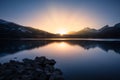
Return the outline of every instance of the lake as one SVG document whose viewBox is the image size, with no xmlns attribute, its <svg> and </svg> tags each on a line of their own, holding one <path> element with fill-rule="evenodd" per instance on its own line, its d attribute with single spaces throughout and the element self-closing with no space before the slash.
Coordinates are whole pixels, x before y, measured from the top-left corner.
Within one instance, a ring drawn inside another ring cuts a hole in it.
<svg viewBox="0 0 120 80">
<path fill-rule="evenodd" d="M 12 59 L 15 60 L 21 61 L 24 58 L 28 58 L 33 59 L 37 56 L 46 56 L 47 58 L 56 60 L 57 63 L 56 63 L 55 67 L 60 68 L 62 71 L 65 78 L 65 80 L 120 80 L 120 40 L 118 39 L 78 39 L 80 38 L 72 39 L 64 39 L 66 38 L 60 39 L 55 39 L 51 38 L 53 39 L 33 39 L 27 40 L 29 39 L 15 40 L 1 40 L 0 43 L 0 62 L 3 63 L 7 62 Z"/>
</svg>

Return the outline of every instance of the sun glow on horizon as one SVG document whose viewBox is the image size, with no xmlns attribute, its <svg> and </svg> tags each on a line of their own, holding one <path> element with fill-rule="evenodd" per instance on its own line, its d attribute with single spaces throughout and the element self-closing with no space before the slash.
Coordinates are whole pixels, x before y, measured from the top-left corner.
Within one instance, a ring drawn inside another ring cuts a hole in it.
<svg viewBox="0 0 120 80">
<path fill-rule="evenodd" d="M 46 8 L 42 13 L 38 11 L 38 12 L 33 13 L 32 17 L 27 18 L 26 22 L 27 20 L 26 24 L 28 24 L 38 29 L 50 32 L 51 33 L 56 33 L 62 35 L 66 34 L 71 31 L 78 31 L 84 28 L 85 27 L 90 27 L 96 23 L 97 25 L 97 21 L 94 15 L 94 18 L 90 13 L 83 10 L 79 11 L 69 9 L 65 8 L 63 8 L 56 6 L 49 6 L 49 7 L 46 11 Z"/>
<path fill-rule="evenodd" d="M 68 33 L 67 30 L 63 29 L 59 29 L 56 33 L 62 35 L 64 35 Z"/>
</svg>

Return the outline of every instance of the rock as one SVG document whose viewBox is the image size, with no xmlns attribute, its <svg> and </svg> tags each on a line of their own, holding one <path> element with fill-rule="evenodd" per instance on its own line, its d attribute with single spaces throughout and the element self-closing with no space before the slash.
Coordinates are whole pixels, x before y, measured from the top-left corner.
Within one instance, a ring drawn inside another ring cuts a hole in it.
<svg viewBox="0 0 120 80">
<path fill-rule="evenodd" d="M 64 80 L 63 76 L 59 75 L 57 75 L 54 80 Z"/>
<path fill-rule="evenodd" d="M 52 59 L 52 61 L 51 59 L 49 64 L 51 65 L 55 65 L 56 63 L 56 61 Z"/>
<path fill-rule="evenodd" d="M 43 70 L 39 68 L 36 68 L 36 71 L 41 72 L 43 72 Z"/>
<path fill-rule="evenodd" d="M 28 63 L 28 64 L 33 62 L 34 61 L 26 58 L 24 59 L 23 60 L 24 63 Z"/>
<path fill-rule="evenodd" d="M 55 69 L 55 71 L 54 72 L 61 75 L 63 74 L 60 69 Z"/>
<path fill-rule="evenodd" d="M 36 56 L 35 61 L 41 63 L 45 63 L 43 62 L 47 59 L 44 57 L 37 57 Z"/>
<path fill-rule="evenodd" d="M 23 62 L 19 62 L 14 60 L 10 60 L 8 63 L 0 64 L 0 80 L 64 80 L 63 75 L 62 77 L 62 73 L 60 69 L 55 69 L 54 66 L 56 62 L 56 61 L 52 59 L 50 60 L 45 57 L 36 57 L 34 60 L 28 59 L 27 58 L 23 59 Z"/>
<path fill-rule="evenodd" d="M 48 77 L 47 76 L 45 73 L 43 73 L 39 76 L 41 77 L 37 77 L 40 79 L 38 80 L 47 80 Z"/>
<path fill-rule="evenodd" d="M 60 69 L 55 69 L 55 70 L 51 75 L 49 80 L 64 80 L 63 75 L 62 77 L 62 73 Z"/>
<path fill-rule="evenodd" d="M 48 64 L 54 66 L 56 63 L 56 61 L 52 59 L 50 60 L 46 59 L 44 63 L 44 64 Z"/>
</svg>

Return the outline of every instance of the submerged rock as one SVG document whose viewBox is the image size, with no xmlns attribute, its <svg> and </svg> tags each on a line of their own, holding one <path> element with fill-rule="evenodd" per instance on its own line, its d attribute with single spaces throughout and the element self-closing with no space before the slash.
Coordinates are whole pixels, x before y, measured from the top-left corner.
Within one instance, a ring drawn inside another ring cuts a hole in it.
<svg viewBox="0 0 120 80">
<path fill-rule="evenodd" d="M 45 57 L 37 57 L 33 60 L 29 59 L 23 59 L 23 61 L 21 62 L 13 60 L 10 60 L 8 63 L 0 64 L 0 80 L 64 80 L 61 70 L 59 69 L 54 68 L 54 66 L 56 62 L 55 60 L 50 60 Z"/>
</svg>

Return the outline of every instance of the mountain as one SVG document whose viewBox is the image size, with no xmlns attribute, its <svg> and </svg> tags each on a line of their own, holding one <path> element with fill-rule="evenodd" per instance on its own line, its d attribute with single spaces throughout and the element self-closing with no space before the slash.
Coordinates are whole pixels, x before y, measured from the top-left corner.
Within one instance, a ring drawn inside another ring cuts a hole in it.
<svg viewBox="0 0 120 80">
<path fill-rule="evenodd" d="M 106 26 L 98 30 L 98 34 L 100 34 L 97 36 L 105 38 L 120 38 L 120 23 L 119 23 L 117 24 L 116 24 L 113 26 L 112 27 Z"/>
<path fill-rule="evenodd" d="M 74 37 L 87 38 L 120 38 L 120 23 L 117 24 L 113 25 L 115 26 L 111 26 L 107 25 L 97 30 L 96 29 L 88 28 L 88 27 L 81 30 L 73 33 L 69 35 L 66 36 L 70 36 Z"/>
<path fill-rule="evenodd" d="M 0 19 L 0 38 L 35 38 L 46 37 L 50 37 L 54 35 L 50 33 L 45 31 L 36 29 L 29 27 L 24 26 L 16 24 L 16 23 L 11 22 Z"/>
<path fill-rule="evenodd" d="M 90 37 L 94 35 L 95 33 L 96 35 L 97 30 L 96 29 L 88 28 L 89 27 L 82 29 L 82 30 L 75 33 L 73 34 L 76 35 L 77 35 L 81 37 Z"/>
<path fill-rule="evenodd" d="M 55 34 L 50 33 L 45 31 L 33 28 L 24 26 L 11 22 L 0 19 L 0 38 L 50 38 L 52 37 L 57 38 L 55 37 L 60 38 L 65 38 L 63 37 L 68 38 L 120 38 L 120 23 L 116 24 L 113 26 L 111 26 L 107 25 L 97 30 L 92 28 L 90 28 L 88 27 L 83 29 L 79 31 L 74 31 L 68 32 L 70 33 L 62 36 Z"/>
</svg>

